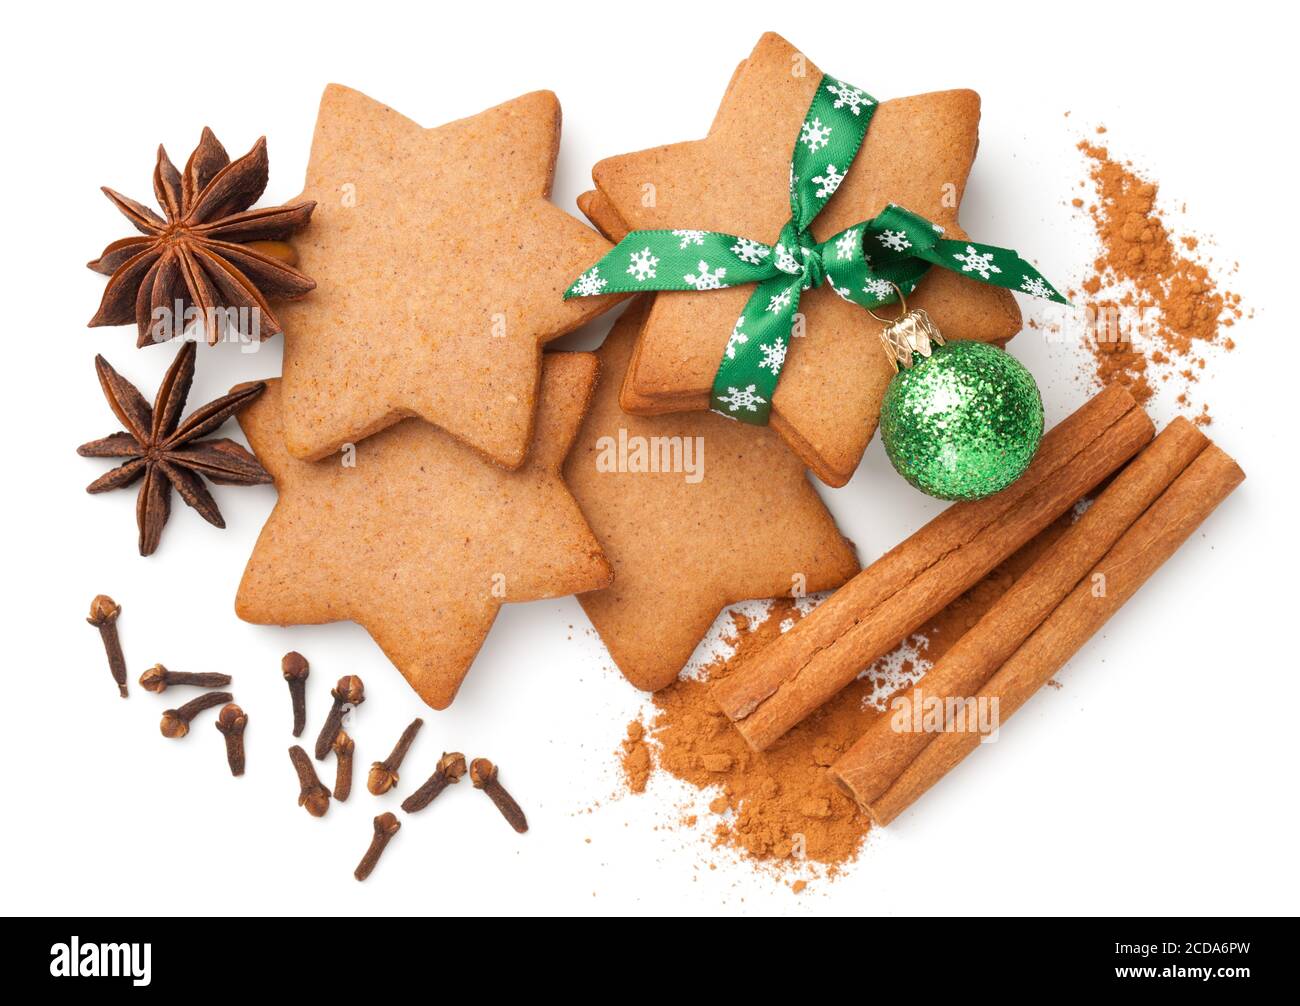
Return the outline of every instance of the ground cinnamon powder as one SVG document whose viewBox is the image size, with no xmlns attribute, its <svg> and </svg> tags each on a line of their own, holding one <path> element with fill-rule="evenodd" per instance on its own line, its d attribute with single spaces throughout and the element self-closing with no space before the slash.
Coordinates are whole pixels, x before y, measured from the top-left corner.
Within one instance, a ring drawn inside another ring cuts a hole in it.
<svg viewBox="0 0 1300 1006">
<path fill-rule="evenodd" d="M 1068 513 L 963 595 L 893 653 L 882 658 L 833 699 L 766 752 L 754 752 L 710 700 L 707 684 L 740 670 L 750 655 L 800 618 L 800 609 L 790 600 L 775 601 L 765 619 L 731 611 L 733 655 L 712 661 L 698 676 L 682 679 L 654 695 L 649 722 L 630 722 L 620 752 L 625 784 L 631 793 L 641 793 L 658 770 L 710 793 L 708 838 L 713 845 L 737 850 L 750 861 L 796 871 L 815 863 L 831 875 L 858 855 L 870 821 L 827 777 L 826 770 L 888 706 L 889 697 L 914 683 L 1001 596 L 1042 550 L 1062 533 L 1072 518 Z M 693 828 L 699 822 L 690 814 L 673 822 Z"/>
<path fill-rule="evenodd" d="M 1227 330 L 1243 315 L 1238 294 L 1223 290 L 1199 252 L 1199 241 L 1191 236 L 1174 237 L 1157 205 L 1158 186 L 1137 173 L 1130 163 L 1114 160 L 1107 147 L 1084 140 L 1077 145 L 1089 162 L 1089 178 L 1097 199 L 1085 207 L 1084 199 L 1074 198 L 1071 204 L 1088 214 L 1102 247 L 1081 285 L 1082 294 L 1070 290 L 1071 300 L 1093 310 L 1099 321 L 1089 342 L 1096 378 L 1102 385 L 1123 384 L 1140 403 L 1148 400 L 1160 384 L 1177 383 L 1177 403 L 1201 425 L 1210 423 L 1208 408 L 1202 401 L 1198 412 L 1192 401 L 1192 389 L 1206 367 L 1205 351 L 1211 346 L 1233 349 Z M 1138 331 L 1131 330 L 1134 318 L 1146 319 Z M 1118 317 L 1118 326 L 1107 321 Z"/>
</svg>

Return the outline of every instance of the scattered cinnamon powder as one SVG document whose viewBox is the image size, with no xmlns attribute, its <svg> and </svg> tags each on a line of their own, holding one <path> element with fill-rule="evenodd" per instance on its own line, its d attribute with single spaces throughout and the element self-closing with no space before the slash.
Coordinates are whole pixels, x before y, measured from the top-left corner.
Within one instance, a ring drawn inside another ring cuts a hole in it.
<svg viewBox="0 0 1300 1006">
<path fill-rule="evenodd" d="M 628 724 L 626 738 L 623 743 L 621 762 L 627 787 L 632 793 L 640 793 L 644 791 L 653 767 L 649 749 L 645 741 L 645 733 L 643 725 L 637 720 Z"/>
<path fill-rule="evenodd" d="M 1176 401 L 1201 426 L 1211 422 L 1205 404 L 1197 412 L 1189 393 L 1206 366 L 1205 349 L 1214 345 L 1230 351 L 1234 345 L 1225 332 L 1243 315 L 1238 294 L 1223 290 L 1198 253 L 1197 238 L 1172 236 L 1156 204 L 1159 186 L 1135 172 L 1130 163 L 1113 160 L 1107 148 L 1084 140 L 1077 145 L 1090 162 L 1089 177 L 1097 192 L 1097 201 L 1086 207 L 1103 249 L 1081 286 L 1084 302 L 1098 318 L 1090 342 L 1096 378 L 1102 385 L 1125 385 L 1139 402 L 1147 402 L 1159 384 L 1174 381 L 1181 385 Z M 1082 209 L 1083 200 L 1075 198 L 1071 204 Z"/>
<path fill-rule="evenodd" d="M 627 789 L 641 794 L 656 769 L 713 794 L 707 809 L 712 816 L 712 844 L 735 849 L 754 862 L 795 870 L 809 862 L 826 867 L 829 875 L 857 856 L 870 825 L 867 816 L 827 778 L 826 769 L 888 706 L 889 697 L 916 681 L 1000 597 L 1043 550 L 1062 533 L 1075 516 L 1069 512 L 938 615 L 929 626 L 862 673 L 859 678 L 765 753 L 754 752 L 709 699 L 708 683 L 737 672 L 752 654 L 803 616 L 791 600 L 774 601 L 765 620 L 731 610 L 733 656 L 717 658 L 696 677 L 680 680 L 653 696 L 654 711 L 648 724 L 630 723 L 620 753 Z M 697 818 L 690 816 L 677 822 L 691 828 Z"/>
</svg>

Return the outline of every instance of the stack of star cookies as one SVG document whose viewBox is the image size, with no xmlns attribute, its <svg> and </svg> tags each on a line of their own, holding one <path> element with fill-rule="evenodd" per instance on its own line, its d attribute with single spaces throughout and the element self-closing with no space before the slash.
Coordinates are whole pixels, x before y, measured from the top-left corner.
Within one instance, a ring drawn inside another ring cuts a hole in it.
<svg viewBox="0 0 1300 1006">
<path fill-rule="evenodd" d="M 613 580 L 609 564 L 559 472 L 588 407 L 596 380 L 597 360 L 588 353 L 541 354 L 543 345 L 611 307 L 617 297 L 567 304 L 560 295 L 571 276 L 611 247 L 600 236 L 548 202 L 560 131 L 560 108 L 553 93 L 534 92 L 464 120 L 428 130 L 357 91 L 330 85 L 322 98 L 303 195 L 317 206 L 311 225 L 294 241 L 298 265 L 318 283 L 312 296 L 284 306 L 284 375 L 238 417 L 254 451 L 274 479 L 280 497 L 251 556 L 235 602 L 239 616 L 249 621 L 283 625 L 352 620 L 364 626 L 425 702 L 437 709 L 450 705 L 502 603 L 553 597 L 605 587 Z"/>
<path fill-rule="evenodd" d="M 692 228 L 774 241 L 790 217 L 791 150 L 823 73 L 781 36 L 768 33 L 734 73 L 706 138 L 603 159 L 592 171 L 596 189 L 578 198 L 581 209 L 613 241 L 634 230 Z M 893 370 L 879 347 L 881 324 L 827 285 L 806 291 L 799 301 L 804 323 L 795 329 L 773 401 L 772 427 L 821 482 L 840 487 L 852 477 L 877 426 L 882 396 Z M 883 101 L 876 110 L 860 152 L 811 228 L 818 242 L 879 213 L 892 202 L 941 226 L 950 239 L 967 237 L 957 224 L 958 208 L 977 147 L 980 100 L 974 91 L 956 90 Z M 709 408 L 709 395 L 722 353 L 754 287 L 747 285 L 720 290 L 655 294 L 620 391 L 625 410 L 648 415 Z M 931 269 L 907 303 L 941 319 L 946 337 L 1004 342 L 1019 331 L 1022 317 L 1010 291 L 983 285 L 945 269 Z"/>
</svg>

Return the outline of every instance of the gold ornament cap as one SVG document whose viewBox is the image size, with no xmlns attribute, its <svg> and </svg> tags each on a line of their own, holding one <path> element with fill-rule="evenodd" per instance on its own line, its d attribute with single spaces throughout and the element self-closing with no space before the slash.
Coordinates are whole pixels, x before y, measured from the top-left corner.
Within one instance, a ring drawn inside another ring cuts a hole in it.
<svg viewBox="0 0 1300 1006">
<path fill-rule="evenodd" d="M 880 333 L 881 342 L 896 373 L 901 369 L 911 368 L 916 354 L 927 359 L 932 353 L 935 345 L 944 345 L 945 341 L 938 328 L 923 309 L 908 309 L 904 295 L 898 286 L 891 283 L 898 296 L 902 311 L 900 316 L 892 320 L 882 318 L 867 308 L 869 315 L 884 325 Z"/>
</svg>

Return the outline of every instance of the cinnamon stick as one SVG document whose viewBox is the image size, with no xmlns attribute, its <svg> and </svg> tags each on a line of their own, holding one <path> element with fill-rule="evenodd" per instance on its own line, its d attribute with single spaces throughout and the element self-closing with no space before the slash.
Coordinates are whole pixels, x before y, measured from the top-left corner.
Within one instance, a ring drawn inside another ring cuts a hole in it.
<svg viewBox="0 0 1300 1006">
<path fill-rule="evenodd" d="M 906 729 L 900 729 L 893 714 L 879 717 L 831 769 L 832 778 L 864 807 L 884 793 L 936 734 L 912 727 L 919 711 L 958 710 L 956 703 L 974 696 L 1168 487 L 1209 444 L 1207 438 L 1185 419 L 1176 419 L 1117 476 L 1081 518 L 1041 556 L 957 643 L 928 671 L 921 682 L 902 696 L 895 709 L 904 710 Z"/>
<path fill-rule="evenodd" d="M 1188 466 L 1004 664 L 989 679 L 976 697 L 977 701 L 997 701 L 999 724 L 1004 723 L 1041 687 L 1176 550 L 1245 477 L 1236 463 L 1216 446 L 1210 445 Z M 888 824 L 980 744 L 980 734 L 956 729 L 932 735 L 929 743 L 882 794 L 864 806 L 878 824 Z"/>
<path fill-rule="evenodd" d="M 1036 457 L 1021 479 L 1002 492 L 981 500 L 955 504 L 854 578 L 788 632 L 754 654 L 748 666 L 712 686 L 712 697 L 755 750 L 765 749 L 850 682 L 865 668 L 975 583 L 1131 457 L 1153 437 L 1152 422 L 1127 392 L 1116 386 L 1096 396 L 1046 435 Z"/>
</svg>

